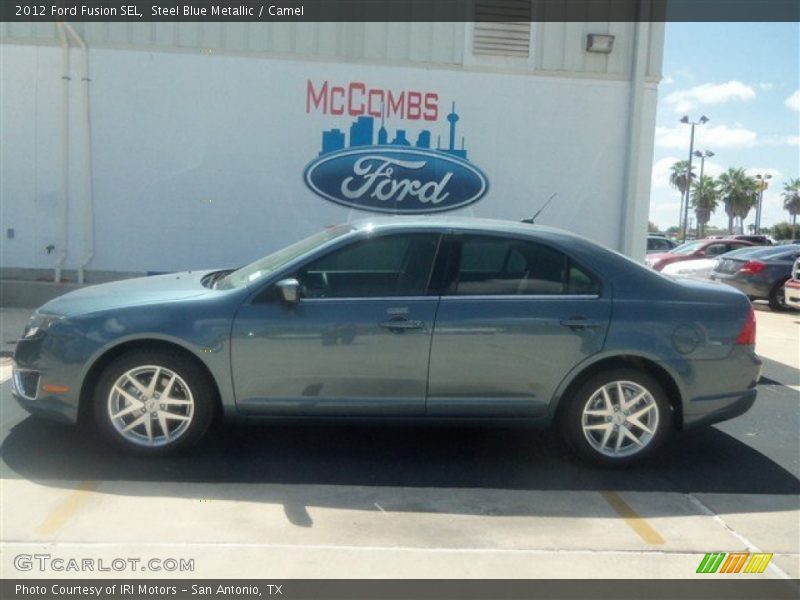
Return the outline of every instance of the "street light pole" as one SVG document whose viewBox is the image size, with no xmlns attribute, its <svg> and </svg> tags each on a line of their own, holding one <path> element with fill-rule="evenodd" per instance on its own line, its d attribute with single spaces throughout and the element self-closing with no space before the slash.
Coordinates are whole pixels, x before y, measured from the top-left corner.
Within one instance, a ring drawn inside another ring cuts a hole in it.
<svg viewBox="0 0 800 600">
<path fill-rule="evenodd" d="M 691 186 L 692 161 L 694 150 L 694 142 L 695 126 L 699 124 L 704 124 L 710 120 L 704 115 L 696 122 L 692 122 L 687 115 L 684 115 L 679 122 L 691 125 L 689 155 L 686 180 L 686 187 L 685 200 L 683 203 L 682 228 L 682 241 L 685 242 L 687 234 L 688 210 Z"/>
<path fill-rule="evenodd" d="M 764 190 L 768 187 L 768 180 L 772 178 L 771 174 L 766 173 L 764 174 L 758 174 L 754 177 L 759 181 L 759 194 L 756 208 L 755 225 L 755 233 L 757 236 L 760 232 L 763 197 Z"/>
<path fill-rule="evenodd" d="M 693 153 L 695 157 L 696 156 L 700 158 L 701 162 L 699 180 L 699 195 L 702 199 L 703 190 L 704 164 L 705 158 L 709 158 L 715 156 L 714 152 L 709 150 L 701 151 L 698 150 Z M 700 223 L 698 219 L 698 237 L 699 235 Z"/>
</svg>

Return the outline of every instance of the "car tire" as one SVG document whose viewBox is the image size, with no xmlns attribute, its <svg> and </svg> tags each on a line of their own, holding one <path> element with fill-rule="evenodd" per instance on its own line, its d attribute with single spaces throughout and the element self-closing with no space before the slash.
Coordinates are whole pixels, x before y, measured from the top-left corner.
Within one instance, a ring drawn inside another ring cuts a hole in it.
<svg viewBox="0 0 800 600">
<path fill-rule="evenodd" d="M 168 455 L 188 447 L 199 441 L 207 431 L 213 419 L 215 402 L 214 386 L 208 375 L 196 361 L 178 352 L 166 350 L 134 350 L 119 357 L 109 364 L 102 373 L 96 386 L 93 401 L 95 422 L 102 436 L 114 446 L 130 453 L 142 455 Z"/>
<path fill-rule="evenodd" d="M 770 291 L 768 298 L 768 303 L 771 310 L 776 311 L 781 311 L 786 310 L 785 297 L 785 284 L 788 280 L 777 282 Z"/>
<path fill-rule="evenodd" d="M 563 438 L 572 451 L 580 458 L 595 465 L 610 467 L 627 467 L 641 462 L 654 454 L 670 435 L 674 428 L 671 406 L 662 386 L 650 375 L 634 369 L 621 368 L 605 371 L 591 376 L 581 383 L 575 393 L 563 400 L 566 404 L 561 414 L 560 425 Z M 625 401 L 621 403 L 618 398 L 620 388 Z"/>
</svg>

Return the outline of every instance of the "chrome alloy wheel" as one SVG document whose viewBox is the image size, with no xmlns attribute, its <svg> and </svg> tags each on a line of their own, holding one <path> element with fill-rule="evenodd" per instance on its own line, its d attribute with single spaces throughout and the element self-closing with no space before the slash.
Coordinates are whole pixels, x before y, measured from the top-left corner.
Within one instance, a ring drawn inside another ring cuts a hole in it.
<svg viewBox="0 0 800 600">
<path fill-rule="evenodd" d="M 183 379 L 171 370 L 155 365 L 144 365 L 129 370 L 116 380 L 108 395 L 107 404 L 108 417 L 116 430 L 123 438 L 138 445 L 151 447 L 164 446 L 180 438 L 190 426 L 194 413 L 194 401 L 190 388 Z"/>
<path fill-rule="evenodd" d="M 639 384 L 631 381 L 613 381 L 603 386 L 592 394 L 584 407 L 582 414 L 582 428 L 584 436 L 594 450 L 612 458 L 636 455 L 649 444 L 655 435 L 659 424 L 659 410 L 653 395 L 645 388 Z"/>
</svg>

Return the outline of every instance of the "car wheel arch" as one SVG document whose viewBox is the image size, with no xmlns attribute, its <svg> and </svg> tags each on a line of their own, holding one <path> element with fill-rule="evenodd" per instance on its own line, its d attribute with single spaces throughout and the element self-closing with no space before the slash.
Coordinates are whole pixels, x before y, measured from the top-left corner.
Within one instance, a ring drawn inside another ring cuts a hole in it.
<svg viewBox="0 0 800 600">
<path fill-rule="evenodd" d="M 562 411 L 566 404 L 563 400 L 574 394 L 584 381 L 600 372 L 621 368 L 633 368 L 651 376 L 662 386 L 667 395 L 673 411 L 673 421 L 678 429 L 682 429 L 683 419 L 683 409 L 682 394 L 675 375 L 662 365 L 650 358 L 635 354 L 623 353 L 625 354 L 608 355 L 574 369 L 562 382 L 553 398 L 551 405 L 551 417 L 554 423 L 561 419 Z"/>
<path fill-rule="evenodd" d="M 164 350 L 178 353 L 193 361 L 203 370 L 213 386 L 212 394 L 215 399 L 215 419 L 222 415 L 222 404 L 219 384 L 208 366 L 202 359 L 189 349 L 182 345 L 174 342 L 155 338 L 138 338 L 124 341 L 110 347 L 104 348 L 102 352 L 92 360 L 82 379 L 81 388 L 79 397 L 78 420 L 81 424 L 92 421 L 92 400 L 95 388 L 105 368 L 120 356 L 136 350 Z"/>
</svg>

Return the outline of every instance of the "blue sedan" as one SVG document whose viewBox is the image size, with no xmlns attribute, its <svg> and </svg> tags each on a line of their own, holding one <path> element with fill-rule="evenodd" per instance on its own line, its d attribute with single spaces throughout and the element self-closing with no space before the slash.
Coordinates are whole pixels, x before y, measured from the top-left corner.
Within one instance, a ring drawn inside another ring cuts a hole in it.
<svg viewBox="0 0 800 600">
<path fill-rule="evenodd" d="M 186 448 L 200 439 L 215 419 L 251 422 L 269 418 L 513 419 L 557 427 L 574 453 L 596 464 L 623 467 L 652 455 L 673 432 L 731 418 L 746 412 L 754 403 L 761 364 L 755 353 L 755 319 L 748 297 L 728 286 L 666 277 L 600 245 L 564 231 L 514 222 L 434 217 L 396 217 L 331 227 L 237 270 L 187 272 L 91 286 L 58 298 L 37 309 L 16 347 L 14 396 L 31 413 L 72 423 L 88 419 L 114 445 L 139 454 L 163 454 Z"/>
</svg>

